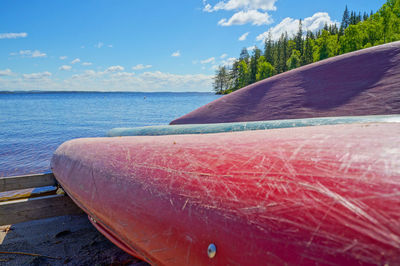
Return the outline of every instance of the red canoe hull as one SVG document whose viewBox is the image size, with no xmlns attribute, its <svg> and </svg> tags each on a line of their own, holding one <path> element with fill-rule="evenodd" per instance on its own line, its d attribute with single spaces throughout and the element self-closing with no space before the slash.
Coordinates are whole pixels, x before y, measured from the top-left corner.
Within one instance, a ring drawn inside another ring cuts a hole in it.
<svg viewBox="0 0 400 266">
<path fill-rule="evenodd" d="M 57 149 L 52 160 L 52 168 L 56 177 L 66 191 L 93 219 L 99 230 L 124 250 L 153 264 L 176 265 L 219 265 L 234 264 L 249 265 L 368 264 L 391 264 L 400 261 L 400 123 L 370 123 L 267 130 L 213 134 L 81 139 L 66 142 Z M 207 248 L 212 242 L 218 249 L 214 258 L 207 257 Z"/>
</svg>

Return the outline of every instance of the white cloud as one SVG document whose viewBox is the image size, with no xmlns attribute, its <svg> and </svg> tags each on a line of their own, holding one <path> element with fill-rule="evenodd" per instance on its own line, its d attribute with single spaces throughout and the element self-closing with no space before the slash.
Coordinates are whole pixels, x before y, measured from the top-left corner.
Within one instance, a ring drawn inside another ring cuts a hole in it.
<svg viewBox="0 0 400 266">
<path fill-rule="evenodd" d="M 74 64 L 79 63 L 81 60 L 78 58 L 77 58 L 73 60 L 69 63 Z"/>
<path fill-rule="evenodd" d="M 63 65 L 58 69 L 60 70 L 67 71 L 71 70 L 72 66 L 68 65 Z"/>
<path fill-rule="evenodd" d="M 6 69 L 4 70 L 0 70 L 0 76 L 10 76 L 14 74 L 10 69 Z"/>
<path fill-rule="evenodd" d="M 0 33 L 0 39 L 11 39 L 22 38 L 26 38 L 28 34 L 24 32 L 20 32 L 22 33 Z"/>
<path fill-rule="evenodd" d="M 251 46 L 246 48 L 249 52 L 255 49 L 256 48 L 255 44 L 254 46 Z"/>
<path fill-rule="evenodd" d="M 152 65 L 147 65 L 139 64 L 137 65 L 132 67 L 133 70 L 140 70 L 147 69 L 152 67 Z"/>
<path fill-rule="evenodd" d="M 203 10 L 207 12 L 211 12 L 221 10 L 235 10 L 242 9 L 249 10 L 251 9 L 256 10 L 258 9 L 266 11 L 276 10 L 275 3 L 278 0 L 230 0 L 226 2 L 222 1 L 221 1 L 216 4 L 215 4 L 213 8 L 210 4 L 206 4 L 206 2 L 203 2 L 205 5 Z"/>
<path fill-rule="evenodd" d="M 67 59 L 67 56 L 60 56 L 59 58 L 60 60 L 64 60 Z"/>
<path fill-rule="evenodd" d="M 19 55 L 23 57 L 29 57 L 34 58 L 45 57 L 48 55 L 45 53 L 43 53 L 38 50 L 33 50 L 35 51 L 29 50 L 21 50 L 17 53 L 12 53 L 9 55 Z"/>
<path fill-rule="evenodd" d="M 124 67 L 120 66 L 121 65 L 117 65 L 115 66 L 111 66 L 108 68 L 107 68 L 105 72 L 111 72 L 124 71 Z"/>
<path fill-rule="evenodd" d="M 32 53 L 32 51 L 30 50 L 21 50 L 20 49 L 19 54 L 24 56 L 25 55 L 31 55 Z"/>
<path fill-rule="evenodd" d="M 95 47 L 100 48 L 104 46 L 104 43 L 102 42 L 98 42 L 95 46 Z"/>
<path fill-rule="evenodd" d="M 106 47 L 113 48 L 113 45 L 109 45 Z"/>
<path fill-rule="evenodd" d="M 46 72 L 33 73 L 29 74 L 24 74 L 22 75 L 24 79 L 34 80 L 46 78 L 50 77 L 52 75 L 51 73 L 46 71 Z"/>
<path fill-rule="evenodd" d="M 224 54 L 221 55 L 220 58 L 223 59 L 228 56 L 225 52 Z"/>
<path fill-rule="evenodd" d="M 288 17 L 283 19 L 279 24 L 271 28 L 267 31 L 257 36 L 256 40 L 263 42 L 268 36 L 269 32 L 271 32 L 272 38 L 274 40 L 278 40 L 283 33 L 287 32 L 289 36 L 295 35 L 297 33 L 299 24 L 299 20 Z M 316 12 L 313 16 L 305 18 L 302 22 L 303 31 L 305 35 L 308 30 L 314 32 L 319 30 L 323 28 L 325 24 L 339 24 L 335 21 L 332 21 L 328 13 L 324 12 Z"/>
<path fill-rule="evenodd" d="M 218 23 L 218 25 L 224 26 L 241 25 L 250 23 L 253 25 L 258 25 L 256 26 L 265 25 L 272 23 L 273 21 L 269 14 L 267 13 L 263 13 L 256 10 L 248 10 L 246 11 L 240 11 L 236 13 L 228 20 L 225 18 L 221 19 Z"/>
<path fill-rule="evenodd" d="M 131 77 L 135 75 L 135 73 L 131 72 L 117 72 L 110 75 L 115 78 L 127 78 Z"/>
<path fill-rule="evenodd" d="M 227 67 L 231 67 L 233 64 L 237 59 L 233 57 L 232 57 L 230 58 L 229 58 L 225 60 L 224 59 L 221 63 L 221 65 Z"/>
<path fill-rule="evenodd" d="M 212 63 L 216 60 L 214 59 L 216 58 L 213 57 L 203 60 L 200 61 L 201 64 L 205 64 Z"/>
<path fill-rule="evenodd" d="M 248 36 L 249 32 L 247 32 L 245 33 L 238 38 L 239 41 L 243 41 L 246 40 L 247 36 Z"/>
<path fill-rule="evenodd" d="M 33 58 L 41 57 L 45 57 L 47 56 L 46 53 L 43 53 L 37 50 L 33 51 L 33 52 L 31 56 Z"/>
<path fill-rule="evenodd" d="M 71 79 L 80 79 L 80 80 L 93 78 L 94 77 L 99 76 L 103 74 L 105 73 L 103 72 L 97 72 L 93 70 L 85 70 L 82 74 L 78 74 L 72 75 Z M 101 73 L 102 73 L 102 74 L 98 74 Z"/>
<path fill-rule="evenodd" d="M 90 62 L 83 62 L 82 65 L 85 66 L 89 66 L 93 64 Z"/>
<path fill-rule="evenodd" d="M 305 18 L 302 22 L 305 29 L 305 30 L 309 30 L 313 32 L 314 32 L 323 28 L 325 24 L 332 25 L 330 24 L 335 24 L 339 25 L 339 22 L 335 21 L 332 21 L 328 13 L 324 12 L 317 12 L 311 17 Z"/>
<path fill-rule="evenodd" d="M 0 79 L 0 86 L 12 90 L 31 90 L 35 89 L 47 91 L 52 90 L 91 91 L 146 91 L 150 92 L 159 91 L 173 91 L 177 92 L 188 91 L 195 91 L 212 92 L 212 85 L 213 75 L 195 74 L 182 75 L 162 72 L 158 71 L 150 72 L 145 72 L 138 75 L 128 72 L 114 72 L 87 70 L 77 74 L 73 75 L 69 78 L 62 79 L 58 78 L 53 78 L 50 72 L 35 73 L 27 74 L 19 74 L 14 78 Z"/>
<path fill-rule="evenodd" d="M 181 55 L 179 50 L 171 54 L 172 57 L 179 57 Z"/>
</svg>

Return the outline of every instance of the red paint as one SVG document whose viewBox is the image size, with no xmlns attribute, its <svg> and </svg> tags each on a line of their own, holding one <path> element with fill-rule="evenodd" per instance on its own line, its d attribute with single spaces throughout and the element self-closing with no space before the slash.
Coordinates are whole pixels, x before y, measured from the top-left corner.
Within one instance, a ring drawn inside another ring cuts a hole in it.
<svg viewBox="0 0 400 266">
<path fill-rule="evenodd" d="M 400 261 L 400 123 L 370 123 L 363 124 L 323 126 L 214 134 L 81 139 L 69 141 L 59 147 L 52 160 L 53 173 L 66 191 L 105 231 L 108 238 L 132 255 L 141 257 L 153 264 L 178 265 L 225 265 L 230 264 L 253 265 L 264 264 L 268 265 L 349 264 L 392 264 Z M 207 255 L 207 246 L 213 242 L 217 248 L 217 256 L 211 260 Z"/>
</svg>

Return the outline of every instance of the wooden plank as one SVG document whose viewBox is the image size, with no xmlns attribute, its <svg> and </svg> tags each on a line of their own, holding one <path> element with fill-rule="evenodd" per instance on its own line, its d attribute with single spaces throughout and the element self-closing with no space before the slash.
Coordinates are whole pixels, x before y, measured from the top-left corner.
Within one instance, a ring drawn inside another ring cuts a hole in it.
<svg viewBox="0 0 400 266">
<path fill-rule="evenodd" d="M 64 215 L 80 214 L 84 213 L 69 197 L 64 194 L 59 195 L 54 195 L 35 198 L 15 200 L 13 201 L 0 202 L 0 225 L 13 224 L 33 220 L 35 220 Z"/>
<path fill-rule="evenodd" d="M 4 177 L 0 177 L 0 192 L 30 188 L 42 187 L 47 186 L 54 186 L 58 183 L 54 177 L 53 173 L 46 173 L 44 174 L 26 175 L 22 176 Z"/>
<path fill-rule="evenodd" d="M 47 186 L 45 187 L 36 188 L 30 189 L 16 190 L 12 191 L 8 191 L 4 193 L 0 193 L 0 202 L 8 201 L 27 198 L 39 197 L 51 195 L 55 195 L 57 191 L 58 188 L 54 186 Z"/>
</svg>

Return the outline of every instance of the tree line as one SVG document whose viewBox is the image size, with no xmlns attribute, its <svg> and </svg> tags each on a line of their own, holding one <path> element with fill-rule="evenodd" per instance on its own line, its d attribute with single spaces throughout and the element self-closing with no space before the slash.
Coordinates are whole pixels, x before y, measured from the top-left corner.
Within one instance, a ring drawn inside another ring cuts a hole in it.
<svg viewBox="0 0 400 266">
<path fill-rule="evenodd" d="M 321 30 L 314 32 L 308 31 L 304 34 L 301 20 L 300 20 L 297 34 L 293 36 L 289 37 L 287 33 L 283 33 L 277 41 L 273 40 L 270 32 L 265 41 L 264 51 L 255 47 L 250 55 L 247 49 L 243 48 L 238 59 L 236 59 L 230 67 L 224 66 L 219 66 L 214 77 L 213 87 L 216 94 L 227 94 L 253 83 L 286 71 L 331 57 L 369 47 L 400 40 L 400 0 L 388 0 L 376 13 L 364 14 L 353 12 L 350 13 L 346 5 L 341 24 L 339 28 L 335 24 L 327 25 Z"/>
</svg>

